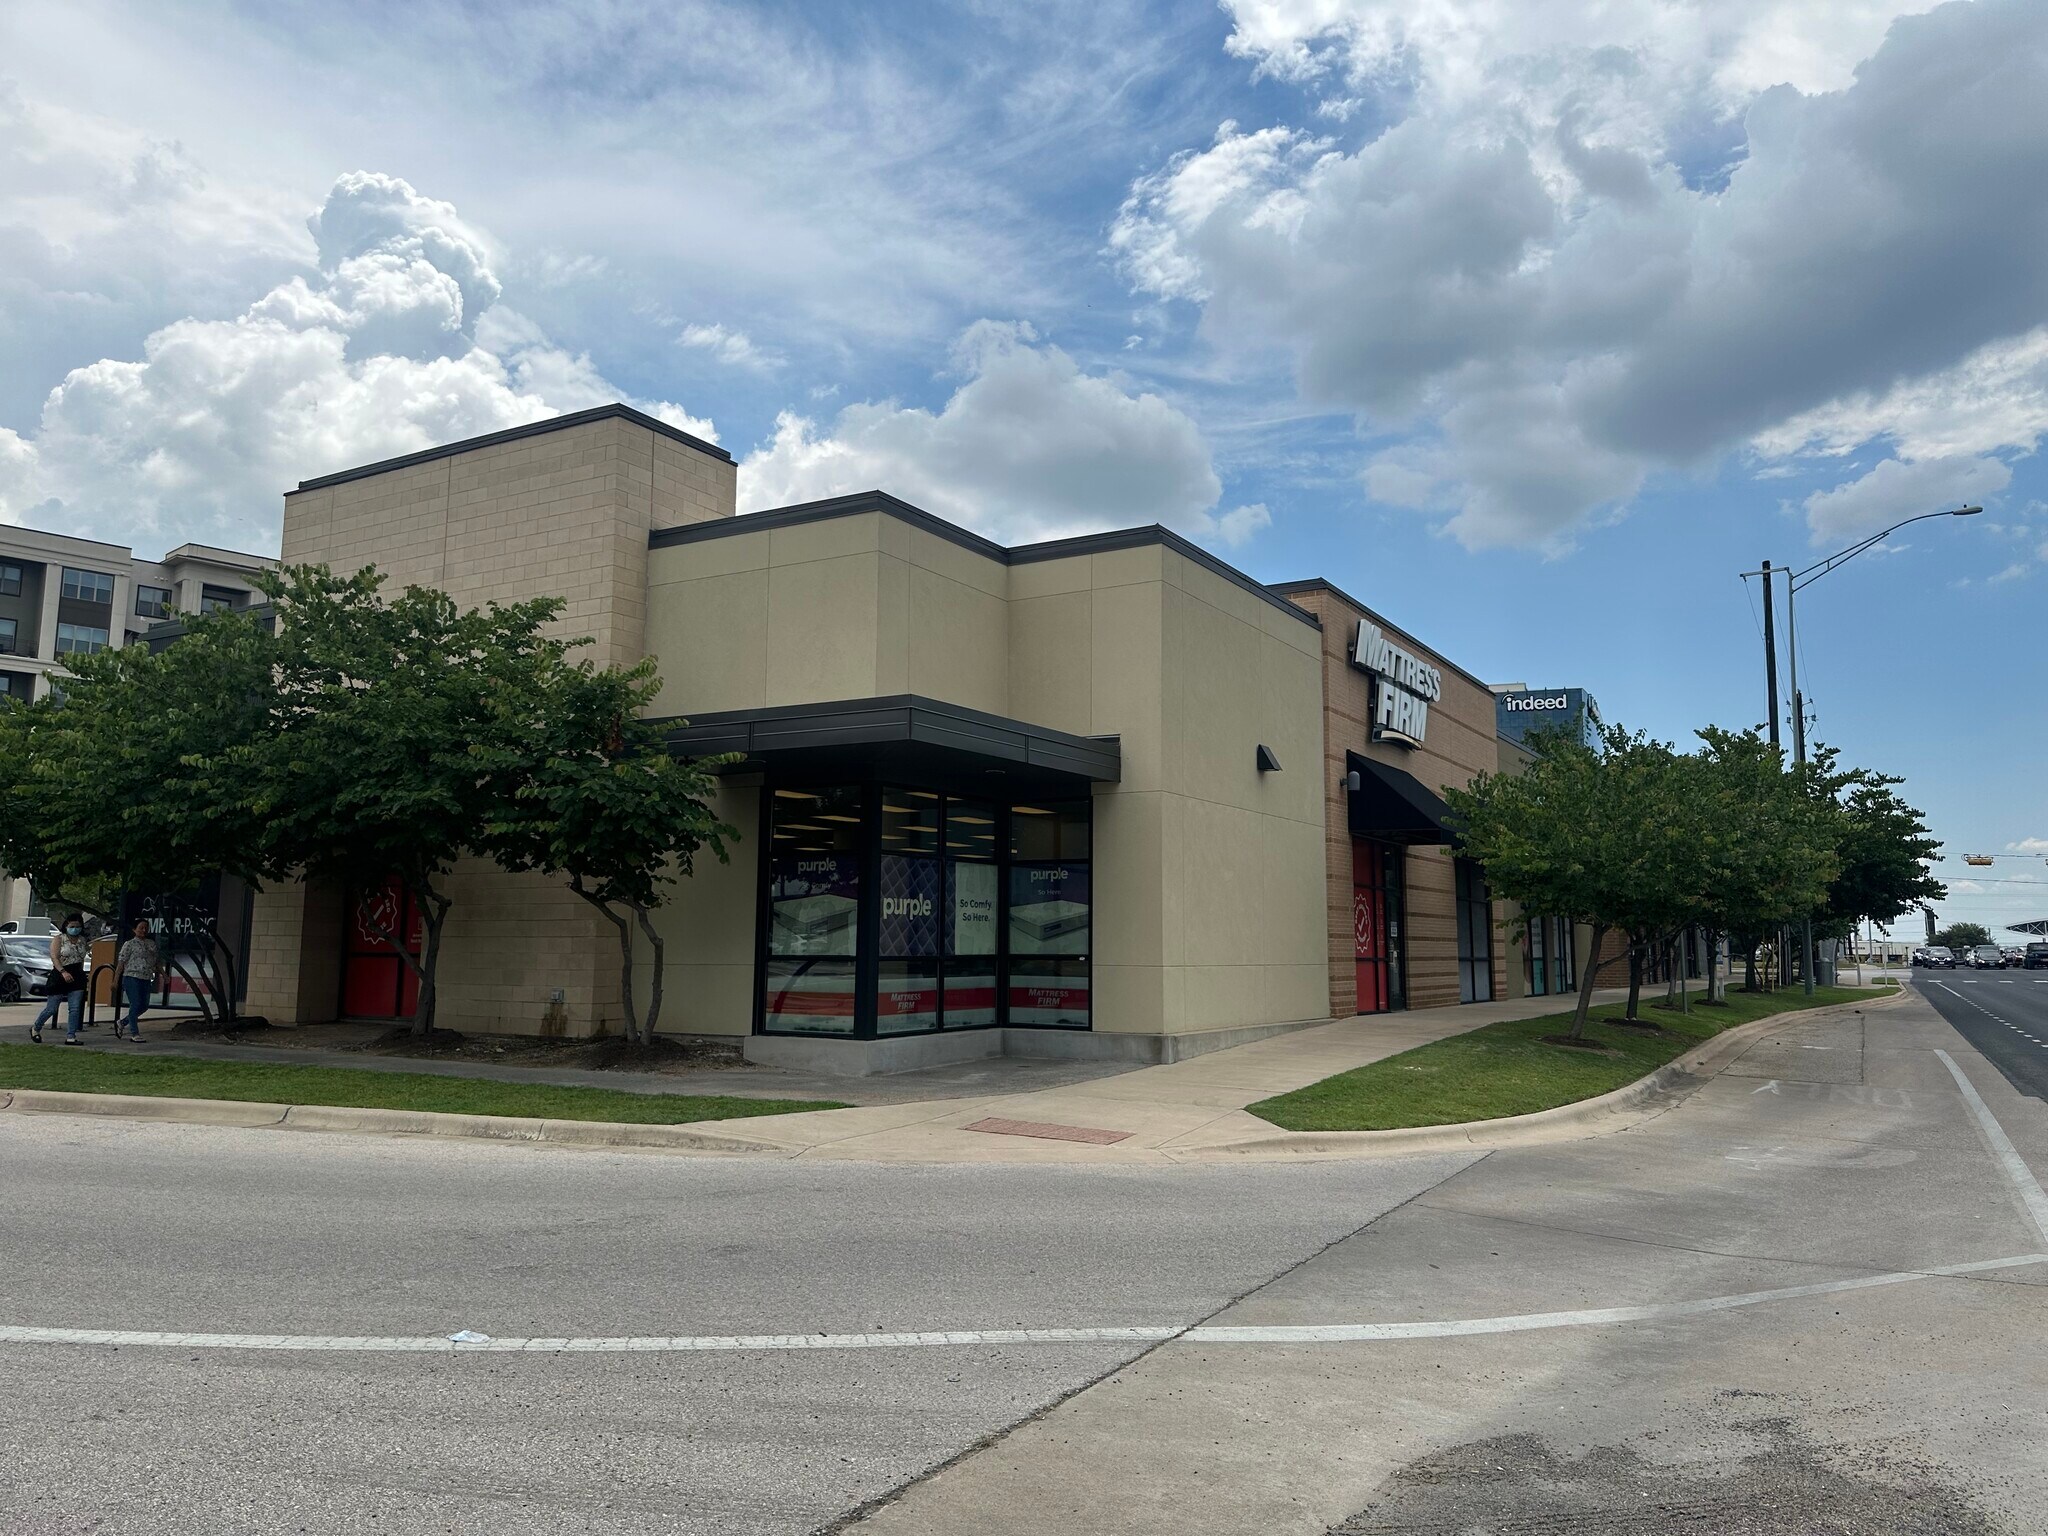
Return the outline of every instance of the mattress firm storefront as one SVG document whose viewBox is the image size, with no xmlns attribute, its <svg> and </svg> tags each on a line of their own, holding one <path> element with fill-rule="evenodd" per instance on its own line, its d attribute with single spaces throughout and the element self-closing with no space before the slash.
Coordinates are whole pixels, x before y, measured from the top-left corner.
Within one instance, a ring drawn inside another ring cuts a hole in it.
<svg viewBox="0 0 2048 1536">
<path fill-rule="evenodd" d="M 567 595 L 566 631 L 595 635 L 599 664 L 657 657 L 664 688 L 653 707 L 678 754 L 734 754 L 720 778 L 718 813 L 743 833 L 727 864 L 704 858 L 655 916 L 665 942 L 663 1032 L 744 1037 L 752 1059 L 855 1073 L 1004 1053 L 1168 1060 L 1330 1018 L 1509 996 L 1507 958 L 1483 872 L 1453 856 L 1440 791 L 1500 764 L 1490 691 L 1326 582 L 1265 586 L 1166 530 L 1152 527 L 1007 549 L 878 492 L 735 517 L 730 457 L 625 407 L 606 407 L 310 483 L 287 499 L 284 555 L 441 587 L 464 603 Z M 586 1034 L 619 1027 L 612 931 L 557 884 L 467 861 L 449 878 L 439 1021 L 467 1032 Z M 289 885 L 259 898 L 252 949 L 251 1006 L 283 1021 L 341 1014 L 351 926 L 340 893 Z"/>
</svg>

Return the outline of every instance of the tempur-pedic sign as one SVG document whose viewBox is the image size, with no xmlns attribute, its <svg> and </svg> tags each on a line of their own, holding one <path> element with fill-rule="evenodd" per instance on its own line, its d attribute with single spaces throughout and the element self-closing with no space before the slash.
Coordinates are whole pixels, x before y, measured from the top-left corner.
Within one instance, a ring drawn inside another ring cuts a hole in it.
<svg viewBox="0 0 2048 1536">
<path fill-rule="evenodd" d="M 1374 677 L 1371 739 L 1413 747 L 1421 745 L 1426 736 L 1429 703 L 1442 697 L 1442 672 L 1389 641 L 1376 624 L 1362 620 L 1357 627 L 1352 656 L 1352 663 Z"/>
</svg>

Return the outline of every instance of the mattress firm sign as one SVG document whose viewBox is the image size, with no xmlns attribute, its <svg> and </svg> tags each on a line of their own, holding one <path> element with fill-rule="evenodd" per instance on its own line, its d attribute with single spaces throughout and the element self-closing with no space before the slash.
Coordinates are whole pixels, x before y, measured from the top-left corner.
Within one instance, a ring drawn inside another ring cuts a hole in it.
<svg viewBox="0 0 2048 1536">
<path fill-rule="evenodd" d="M 1351 663 L 1373 676 L 1371 740 L 1414 748 L 1421 745 L 1426 737 L 1429 707 L 1442 693 L 1442 672 L 1388 640 L 1376 624 L 1362 620 L 1357 627 Z"/>
</svg>

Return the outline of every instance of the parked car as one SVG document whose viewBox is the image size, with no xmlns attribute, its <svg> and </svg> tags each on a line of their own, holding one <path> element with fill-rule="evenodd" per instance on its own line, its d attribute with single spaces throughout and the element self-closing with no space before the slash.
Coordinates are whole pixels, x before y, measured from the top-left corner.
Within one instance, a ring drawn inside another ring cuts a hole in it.
<svg viewBox="0 0 2048 1536">
<path fill-rule="evenodd" d="M 46 995 L 51 969 L 48 941 L 11 937 L 0 938 L 0 1003 L 17 1002 L 29 997 L 41 997 Z"/>
<path fill-rule="evenodd" d="M 1982 944 L 1973 947 L 1968 953 L 1966 962 L 1974 968 L 2002 968 L 2005 964 L 2003 951 L 1997 944 Z"/>
<path fill-rule="evenodd" d="M 1914 965 L 1932 968 L 1953 968 L 1957 962 L 1950 950 L 1943 946 L 1925 946 L 1915 951 Z"/>
<path fill-rule="evenodd" d="M 2029 942 L 2024 949 L 2024 968 L 2048 968 L 2048 942 Z"/>
<path fill-rule="evenodd" d="M 2006 947 L 2003 952 L 2005 966 L 2009 968 L 2022 968 L 2025 963 L 2025 948 L 2020 946 Z"/>
</svg>

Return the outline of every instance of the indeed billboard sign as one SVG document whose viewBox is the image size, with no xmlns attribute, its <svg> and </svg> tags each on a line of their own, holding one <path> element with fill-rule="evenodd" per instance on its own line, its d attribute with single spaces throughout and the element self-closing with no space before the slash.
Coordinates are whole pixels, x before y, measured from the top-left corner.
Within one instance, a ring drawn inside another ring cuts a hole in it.
<svg viewBox="0 0 2048 1536">
<path fill-rule="evenodd" d="M 1536 733 L 1564 730 L 1590 743 L 1601 727 L 1598 706 L 1582 688 L 1546 688 L 1507 690 L 1496 694 L 1497 727 L 1499 734 L 1520 744 Z"/>
<path fill-rule="evenodd" d="M 1411 747 L 1421 746 L 1427 734 L 1429 704 L 1442 697 L 1442 671 L 1387 639 L 1376 623 L 1361 621 L 1357 627 L 1351 659 L 1354 665 L 1373 676 L 1371 740 Z"/>
</svg>

